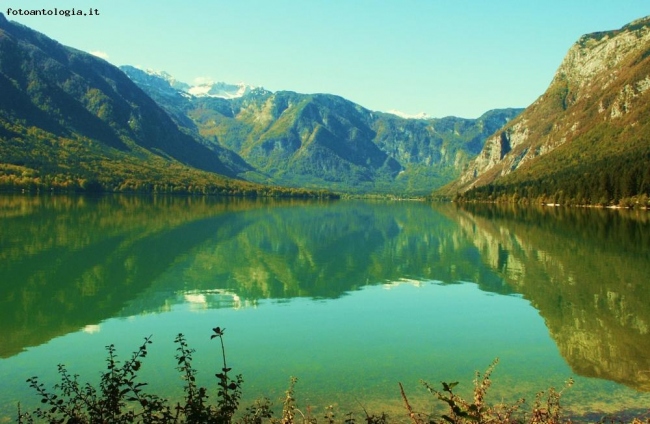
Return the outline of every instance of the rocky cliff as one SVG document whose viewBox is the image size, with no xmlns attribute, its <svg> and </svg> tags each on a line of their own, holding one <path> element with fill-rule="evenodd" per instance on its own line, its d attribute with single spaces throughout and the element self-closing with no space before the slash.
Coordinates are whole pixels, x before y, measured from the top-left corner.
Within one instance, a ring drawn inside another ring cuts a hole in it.
<svg viewBox="0 0 650 424">
<path fill-rule="evenodd" d="M 519 116 L 487 140 L 483 149 L 456 181 L 445 189 L 447 193 L 461 192 L 491 183 L 504 184 L 530 182 L 544 177 L 565 175 L 570 169 L 580 169 L 581 173 L 594 173 L 605 159 L 623 162 L 624 155 L 644 157 L 648 149 L 648 117 L 650 113 L 650 102 L 648 96 L 650 85 L 650 17 L 646 17 L 614 31 L 599 32 L 583 36 L 571 47 L 556 73 L 548 89 Z M 585 196 L 594 191 L 590 179 L 586 178 L 583 184 Z M 613 189 L 609 192 L 601 190 L 599 196 L 611 197 L 617 194 Z M 643 171 L 635 178 L 644 179 Z M 637 184 L 637 192 L 644 188 Z"/>
</svg>

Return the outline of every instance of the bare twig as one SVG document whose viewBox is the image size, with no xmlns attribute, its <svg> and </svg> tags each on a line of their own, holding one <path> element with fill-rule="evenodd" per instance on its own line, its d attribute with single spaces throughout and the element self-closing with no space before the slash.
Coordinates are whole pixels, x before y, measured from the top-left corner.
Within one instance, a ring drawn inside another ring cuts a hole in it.
<svg viewBox="0 0 650 424">
<path fill-rule="evenodd" d="M 407 398 L 402 385 L 401 382 L 398 382 L 400 389 L 402 398 L 403 398 L 405 405 L 406 408 L 409 413 L 409 417 L 410 417 L 414 424 L 421 424 L 413 410 Z"/>
</svg>

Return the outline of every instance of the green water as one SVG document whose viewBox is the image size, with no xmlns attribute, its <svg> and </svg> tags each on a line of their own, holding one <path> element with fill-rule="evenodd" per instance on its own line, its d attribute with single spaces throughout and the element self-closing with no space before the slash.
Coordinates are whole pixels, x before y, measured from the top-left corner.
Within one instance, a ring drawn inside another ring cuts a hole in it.
<svg viewBox="0 0 650 424">
<path fill-rule="evenodd" d="M 402 383 L 416 409 L 429 411 L 433 402 L 419 382 L 461 381 L 460 389 L 470 390 L 475 370 L 483 370 L 498 356 L 491 394 L 494 399 L 513 400 L 523 396 L 532 401 L 536 392 L 552 386 L 561 387 L 570 376 L 577 382 L 565 395 L 565 404 L 577 414 L 593 411 L 597 414 L 650 408 L 650 223 L 648 212 L 570 209 L 460 208 L 450 205 L 415 202 L 220 200 L 207 198 L 103 196 L 99 197 L 1 196 L 0 201 L 0 422 L 12 420 L 18 400 L 27 409 L 38 406 L 38 399 L 24 380 L 35 375 L 50 387 L 57 382 L 56 364 L 63 363 L 83 381 L 95 382 L 104 364 L 105 346 L 114 342 L 122 359 L 139 346 L 145 336 L 154 335 L 141 375 L 151 389 L 172 399 L 181 395 L 182 382 L 174 368 L 175 336 L 182 332 L 196 351 L 194 362 L 203 384 L 215 386 L 211 377 L 219 365 L 218 345 L 209 339 L 212 326 L 224 327 L 229 366 L 244 376 L 245 403 L 266 395 L 278 406 L 291 376 L 299 377 L 296 388 L 299 407 L 313 406 L 316 412 L 333 403 L 341 411 L 388 411 L 393 417 L 403 413 L 398 381 Z"/>
</svg>

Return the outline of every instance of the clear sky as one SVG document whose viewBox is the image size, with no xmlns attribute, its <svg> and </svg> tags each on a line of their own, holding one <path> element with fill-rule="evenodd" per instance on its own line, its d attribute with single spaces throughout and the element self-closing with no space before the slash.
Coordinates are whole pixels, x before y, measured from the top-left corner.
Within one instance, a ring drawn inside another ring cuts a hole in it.
<svg viewBox="0 0 650 424">
<path fill-rule="evenodd" d="M 7 9 L 61 9 L 66 8 L 97 9 L 99 16 L 6 16 L 70 46 L 89 52 L 99 52 L 115 65 L 129 64 L 168 72 L 180 80 L 191 83 L 198 77 L 233 83 L 244 82 L 274 91 L 289 90 L 305 93 L 329 93 L 341 95 L 371 110 L 397 110 L 410 114 L 424 112 L 434 117 L 453 115 L 474 118 L 493 108 L 526 107 L 544 92 L 568 49 L 582 34 L 619 28 L 633 20 L 650 15 L 650 0 L 273 0 L 0 0 L 0 12 L 7 14 Z"/>
</svg>

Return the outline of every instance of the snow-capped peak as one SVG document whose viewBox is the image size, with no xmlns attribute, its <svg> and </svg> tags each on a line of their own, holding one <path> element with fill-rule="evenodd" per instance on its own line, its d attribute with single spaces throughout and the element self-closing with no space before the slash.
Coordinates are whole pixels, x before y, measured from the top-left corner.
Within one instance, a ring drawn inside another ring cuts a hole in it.
<svg viewBox="0 0 650 424">
<path fill-rule="evenodd" d="M 137 66 L 134 67 L 142 71 L 148 75 L 159 78 L 167 82 L 173 88 L 183 91 L 187 91 L 190 87 L 190 85 L 178 80 L 168 73 L 164 71 L 155 70 L 147 68 L 147 69 Z"/>
<path fill-rule="evenodd" d="M 389 113 L 405 119 L 428 119 L 432 118 L 426 113 L 424 111 L 414 115 L 410 115 L 400 111 L 394 110 L 390 110 L 386 113 Z"/>
<path fill-rule="evenodd" d="M 178 80 L 168 73 L 164 71 L 150 69 L 146 69 L 136 66 L 136 68 L 150 76 L 161 79 L 168 83 L 171 87 L 179 91 L 183 96 L 206 97 L 212 97 L 230 99 L 241 97 L 253 90 L 255 87 L 244 83 L 230 84 L 223 82 L 214 82 L 211 78 L 199 77 L 194 80 L 194 86 Z"/>
<path fill-rule="evenodd" d="M 195 85 L 186 90 L 190 94 L 197 97 L 215 97 L 229 99 L 241 97 L 255 88 L 255 87 L 243 83 L 233 84 L 229 84 L 222 82 L 205 82 L 199 85 Z"/>
</svg>

